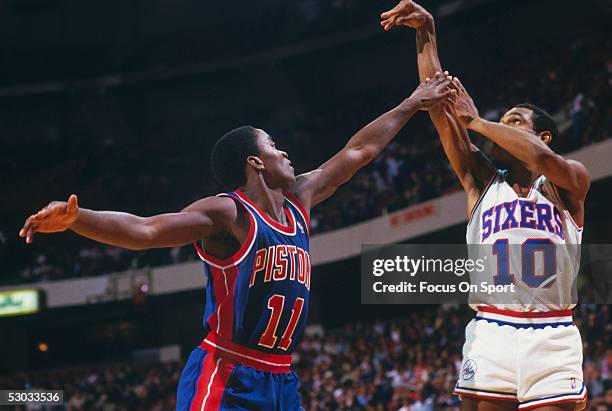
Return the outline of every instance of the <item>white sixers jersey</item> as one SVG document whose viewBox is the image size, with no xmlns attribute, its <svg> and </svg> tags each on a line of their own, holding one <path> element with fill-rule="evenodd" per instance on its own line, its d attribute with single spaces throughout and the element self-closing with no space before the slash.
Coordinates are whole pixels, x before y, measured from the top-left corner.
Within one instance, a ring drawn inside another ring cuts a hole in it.
<svg viewBox="0 0 612 411">
<path fill-rule="evenodd" d="M 487 271 L 471 278 L 473 284 L 475 279 L 497 285 L 514 284 L 515 292 L 503 294 L 470 293 L 470 303 L 474 309 L 480 305 L 492 305 L 501 308 L 518 311 L 551 311 L 571 309 L 577 301 L 575 282 L 580 263 L 580 247 L 583 229 L 575 224 L 560 198 L 556 187 L 543 176 L 535 180 L 527 196 L 521 198 L 506 181 L 507 172 L 498 170 L 491 179 L 473 210 L 471 219 L 468 223 L 466 237 L 471 258 L 485 258 Z"/>
</svg>

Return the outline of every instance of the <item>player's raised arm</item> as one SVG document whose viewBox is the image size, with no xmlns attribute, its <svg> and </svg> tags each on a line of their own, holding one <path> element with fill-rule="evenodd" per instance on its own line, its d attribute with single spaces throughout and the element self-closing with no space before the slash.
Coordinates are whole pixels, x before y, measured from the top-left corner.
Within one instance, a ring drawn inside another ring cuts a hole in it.
<svg viewBox="0 0 612 411">
<path fill-rule="evenodd" d="M 171 247 L 185 245 L 207 237 L 221 230 L 229 230 L 238 215 L 234 200 L 220 197 L 210 197 L 197 201 L 178 213 L 162 214 L 150 217 L 140 217 L 129 213 L 110 211 L 97 211 L 79 208 L 76 195 L 71 195 L 67 202 L 53 202 L 28 218 L 19 233 L 28 243 L 32 243 L 35 233 L 51 233 L 65 231 L 69 229 L 80 235 L 103 243 L 134 250 L 150 248 Z"/>
<path fill-rule="evenodd" d="M 360 169 L 372 161 L 390 142 L 417 110 L 428 110 L 449 97 L 451 91 L 447 88 L 450 81 L 446 76 L 439 75 L 426 82 L 421 83 L 409 98 L 405 99 L 401 104 L 376 119 L 357 132 L 348 142 L 344 148 L 317 169 L 299 176 L 292 191 L 308 209 L 323 201 L 332 195 L 340 185 L 346 182 Z"/>
<path fill-rule="evenodd" d="M 459 80 L 454 78 L 453 83 L 457 91 L 453 102 L 457 116 L 466 128 L 473 130 L 496 144 L 518 159 L 531 171 L 543 175 L 555 185 L 571 193 L 575 199 L 583 201 L 590 186 L 590 177 L 586 168 L 582 163 L 564 158 L 553 151 L 547 144 L 552 138 L 552 131 L 531 132 L 522 123 L 528 121 L 518 113 L 509 113 L 508 121 L 510 125 L 491 122 L 480 118 L 473 101 Z"/>
<path fill-rule="evenodd" d="M 468 216 L 488 180 L 494 172 L 494 168 L 477 147 L 472 144 L 466 130 L 461 123 L 454 118 L 452 112 L 447 105 L 439 105 L 428 111 L 439 136 L 446 155 L 462 186 L 468 195 Z M 416 29 L 416 46 L 419 77 L 421 81 L 432 77 L 437 73 L 443 72 L 439 59 L 437 47 L 435 23 L 431 14 L 420 5 L 410 0 L 401 0 L 397 6 L 381 15 L 381 24 L 386 31 L 396 26 L 404 25 Z"/>
</svg>

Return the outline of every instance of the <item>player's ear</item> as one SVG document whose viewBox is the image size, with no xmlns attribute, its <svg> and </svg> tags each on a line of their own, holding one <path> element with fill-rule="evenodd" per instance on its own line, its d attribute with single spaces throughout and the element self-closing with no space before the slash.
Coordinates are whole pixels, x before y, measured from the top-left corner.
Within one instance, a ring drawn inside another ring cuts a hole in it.
<svg viewBox="0 0 612 411">
<path fill-rule="evenodd" d="M 549 131 L 543 131 L 538 134 L 544 143 L 548 145 L 552 142 L 552 133 Z"/>
<path fill-rule="evenodd" d="M 251 156 L 247 157 L 247 164 L 251 166 L 257 171 L 263 171 L 265 168 L 264 164 L 260 157 L 256 156 Z"/>
</svg>

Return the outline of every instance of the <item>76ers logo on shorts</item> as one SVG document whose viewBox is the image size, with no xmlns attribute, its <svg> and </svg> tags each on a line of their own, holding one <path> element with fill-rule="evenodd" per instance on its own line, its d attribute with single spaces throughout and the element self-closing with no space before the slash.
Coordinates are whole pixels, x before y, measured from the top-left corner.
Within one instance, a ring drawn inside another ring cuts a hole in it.
<svg viewBox="0 0 612 411">
<path fill-rule="evenodd" d="M 471 359 L 468 359 L 464 362 L 461 373 L 461 378 L 464 380 L 468 380 L 472 379 L 475 375 L 477 371 L 477 365 L 475 361 Z"/>
</svg>

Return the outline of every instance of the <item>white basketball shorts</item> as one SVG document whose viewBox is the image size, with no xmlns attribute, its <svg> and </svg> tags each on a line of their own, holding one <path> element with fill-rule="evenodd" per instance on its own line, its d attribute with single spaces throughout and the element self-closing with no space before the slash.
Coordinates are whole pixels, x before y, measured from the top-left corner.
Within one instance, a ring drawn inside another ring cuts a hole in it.
<svg viewBox="0 0 612 411">
<path fill-rule="evenodd" d="M 583 401 L 588 394 L 583 383 L 582 362 L 582 344 L 579 331 L 573 322 L 571 311 L 527 313 L 502 310 L 487 306 L 480 307 L 475 317 L 466 327 L 466 339 L 463 349 L 463 360 L 458 382 L 455 388 L 455 393 L 462 396 L 517 402 L 520 411 L 548 405 Z"/>
</svg>

